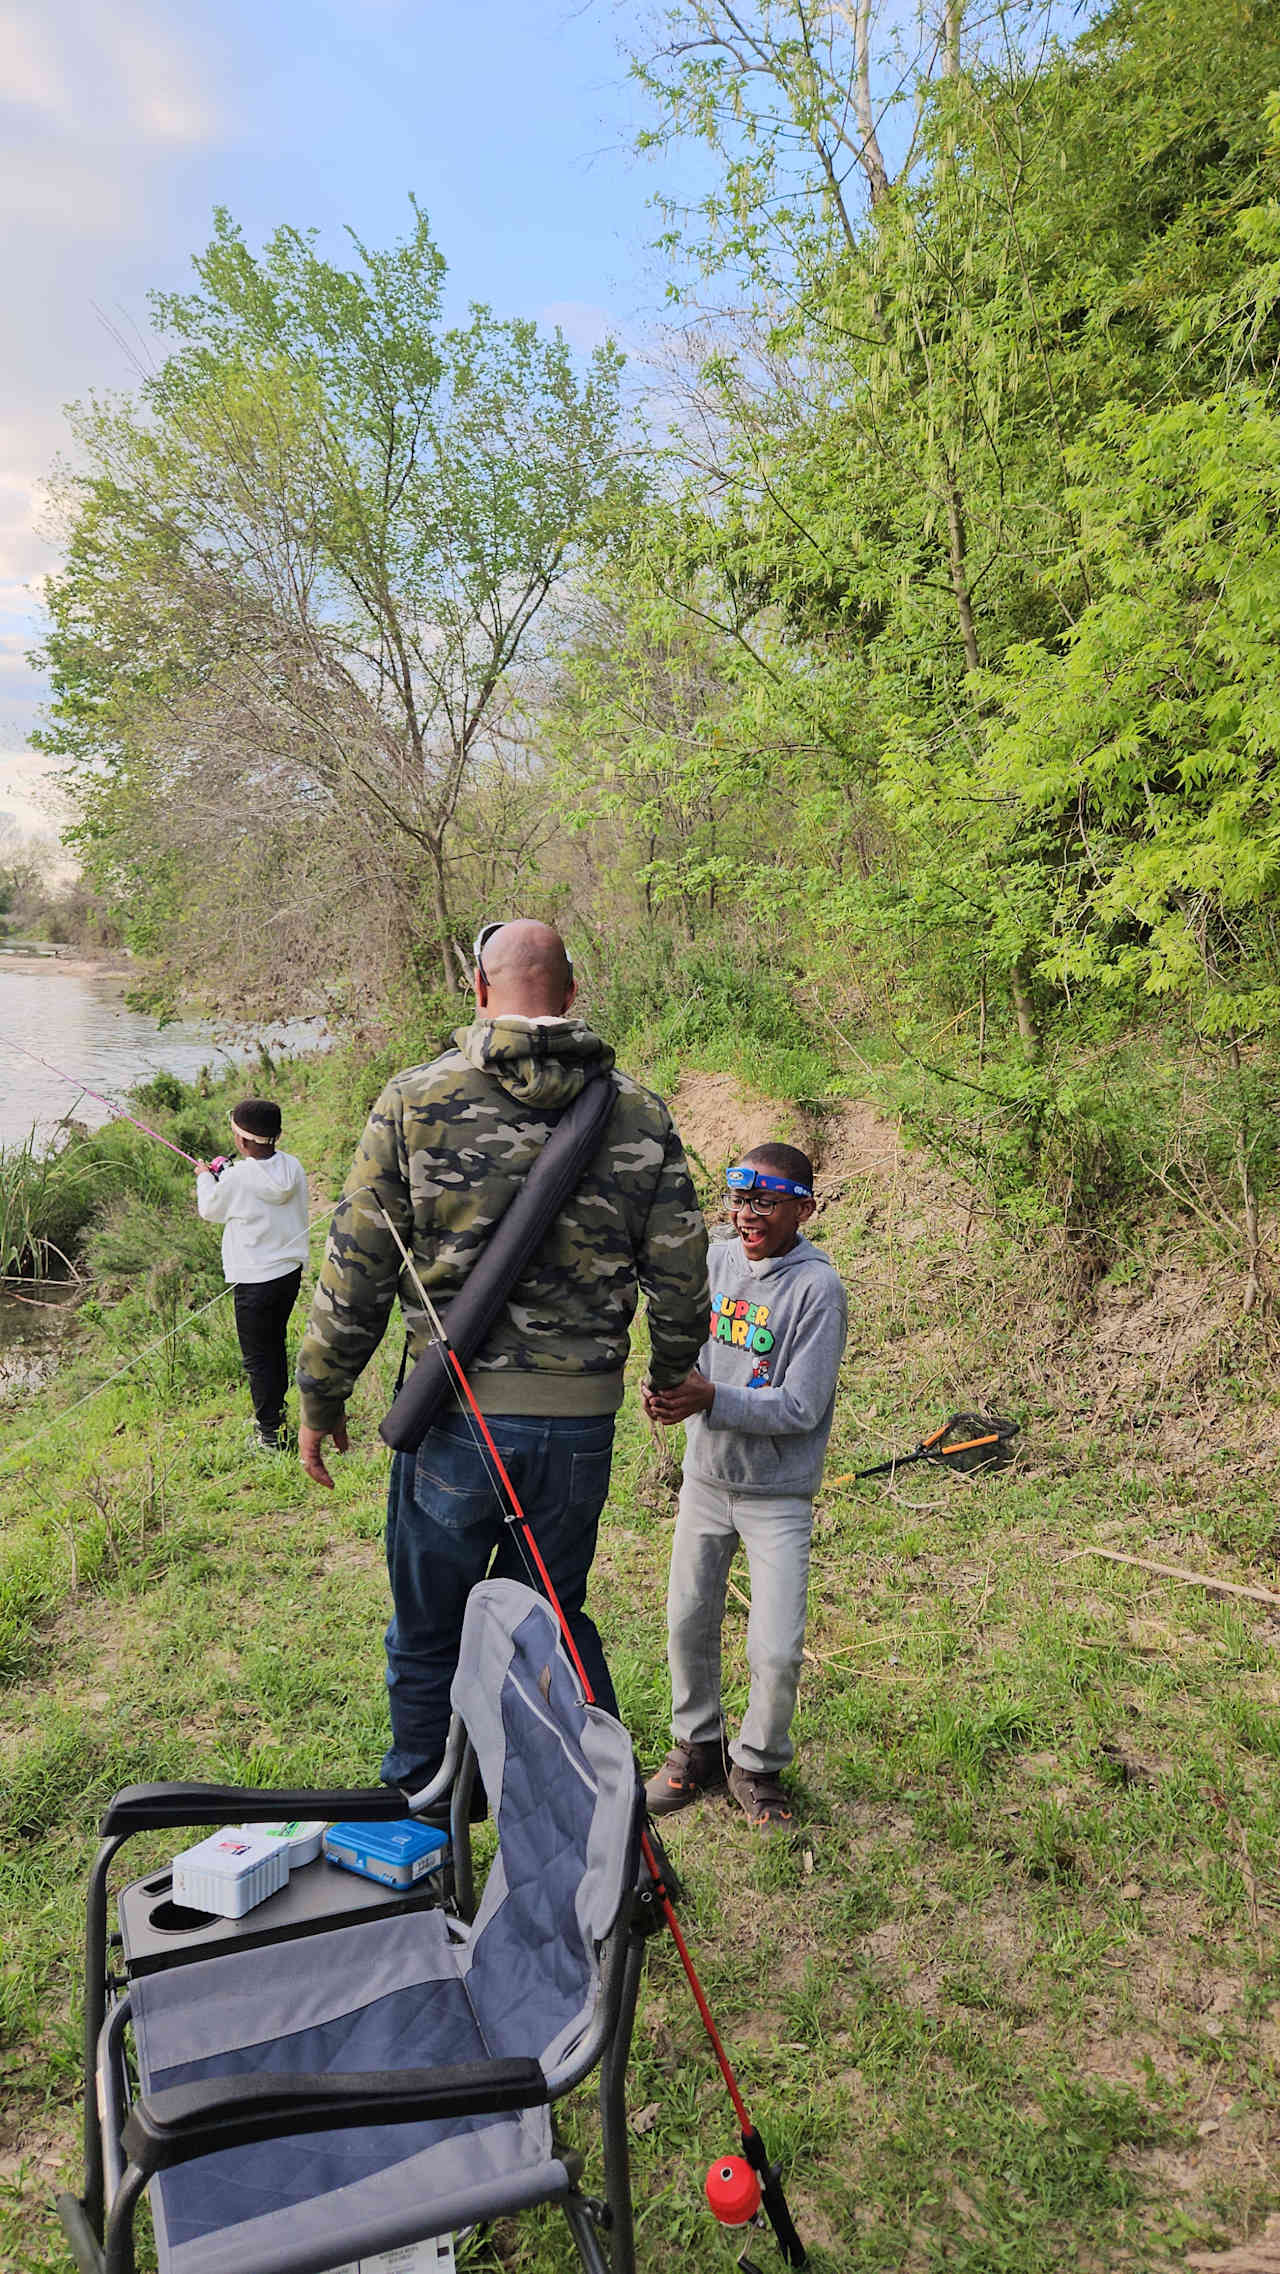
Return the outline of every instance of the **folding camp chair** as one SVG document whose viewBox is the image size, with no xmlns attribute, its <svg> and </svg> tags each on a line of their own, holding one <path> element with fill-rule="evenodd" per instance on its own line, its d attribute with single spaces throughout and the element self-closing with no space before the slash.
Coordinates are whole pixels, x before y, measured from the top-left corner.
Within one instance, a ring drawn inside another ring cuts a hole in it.
<svg viewBox="0 0 1280 2274">
<path fill-rule="evenodd" d="M 332 1924 L 315 1910 L 287 1932 L 270 1916 L 290 1890 L 234 1921 L 218 1920 L 162 1965 L 146 1935 L 123 1934 L 125 1979 L 107 1977 L 107 1870 L 122 1841 L 141 1829 L 276 1818 L 397 1814 L 388 1792 L 317 1794 L 196 1786 L 128 1787 L 109 1806 L 89 1899 L 85 2195 L 58 2206 L 82 2274 L 131 2274 L 134 2207 L 149 2187 L 161 2274 L 319 2274 L 549 2200 L 561 2202 L 587 2274 L 633 2274 L 635 2261 L 623 2089 L 645 1935 L 662 1922 L 638 1850 L 643 1805 L 628 1732 L 583 1698 L 547 1604 L 521 1584 L 496 1579 L 472 1591 L 452 1695 L 456 1722 L 443 1778 L 452 1772 L 452 1827 L 463 1911 L 469 1909 L 468 1789 L 478 1762 L 500 1839 L 475 1920 L 393 1899 L 327 1864 L 306 1866 L 290 1882 L 295 1911 L 310 1871 L 331 1874 L 372 1904 Z M 581 2193 L 582 2159 L 556 2139 L 549 2108 L 599 2065 L 606 2200 Z"/>
</svg>

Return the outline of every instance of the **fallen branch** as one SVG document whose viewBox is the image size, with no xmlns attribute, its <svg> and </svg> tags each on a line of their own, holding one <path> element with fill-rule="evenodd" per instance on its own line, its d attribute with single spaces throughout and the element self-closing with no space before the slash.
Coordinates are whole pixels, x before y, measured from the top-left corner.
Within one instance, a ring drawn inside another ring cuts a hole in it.
<svg viewBox="0 0 1280 2274">
<path fill-rule="evenodd" d="M 1280 1611 L 1280 1594 L 1263 1588 L 1244 1585 L 1181 1567 L 1137 1557 L 1105 1547 L 1091 1545 L 1076 1552 L 1080 1555 L 1092 1554 L 1178 1581 L 1184 1584 L 1195 1585 L 1260 1602 Z"/>
</svg>

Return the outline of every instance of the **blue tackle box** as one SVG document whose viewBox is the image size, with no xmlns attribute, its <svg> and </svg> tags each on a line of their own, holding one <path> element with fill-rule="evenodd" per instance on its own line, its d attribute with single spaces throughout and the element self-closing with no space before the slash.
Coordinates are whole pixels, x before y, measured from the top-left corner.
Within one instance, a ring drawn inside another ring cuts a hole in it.
<svg viewBox="0 0 1280 2274">
<path fill-rule="evenodd" d="M 387 1823 L 334 1822 L 324 1830 L 323 1853 L 334 1864 L 397 1890 L 408 1889 L 445 1864 L 449 1855 L 449 1837 L 437 1828 L 410 1820 Z"/>
</svg>

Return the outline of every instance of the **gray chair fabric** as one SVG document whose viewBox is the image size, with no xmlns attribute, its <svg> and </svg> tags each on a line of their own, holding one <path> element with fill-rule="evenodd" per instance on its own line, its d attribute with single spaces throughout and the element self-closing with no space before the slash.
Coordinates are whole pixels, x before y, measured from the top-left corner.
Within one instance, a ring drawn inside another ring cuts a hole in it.
<svg viewBox="0 0 1280 2274">
<path fill-rule="evenodd" d="M 131 1995 L 143 2092 L 236 2075 L 381 2071 L 532 2055 L 548 2075 L 583 2042 L 599 1993 L 598 1947 L 636 1881 L 637 1779 L 629 1735 L 614 1718 L 584 1704 L 548 1606 L 528 1589 L 503 1579 L 476 1588 L 468 1609 L 452 1700 L 471 1737 L 498 1826 L 499 1846 L 473 1928 L 433 1910 L 362 1922 L 301 1940 L 195 1962 L 137 1980 Z M 570 2178 L 554 2153 L 548 2109 L 317 2134 L 220 2151 L 159 2175 L 151 2190 L 161 2268 L 182 2274 L 306 2274 L 567 2193 Z"/>
</svg>

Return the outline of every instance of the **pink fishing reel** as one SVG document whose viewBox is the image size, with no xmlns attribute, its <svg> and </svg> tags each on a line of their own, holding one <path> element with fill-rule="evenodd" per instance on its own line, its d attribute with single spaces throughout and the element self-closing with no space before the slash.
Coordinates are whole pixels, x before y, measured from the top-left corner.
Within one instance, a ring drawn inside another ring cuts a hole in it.
<svg viewBox="0 0 1280 2274">
<path fill-rule="evenodd" d="M 210 1171 L 216 1180 L 227 1169 L 234 1164 L 234 1158 L 226 1156 L 214 1156 L 208 1164 Z"/>
</svg>

